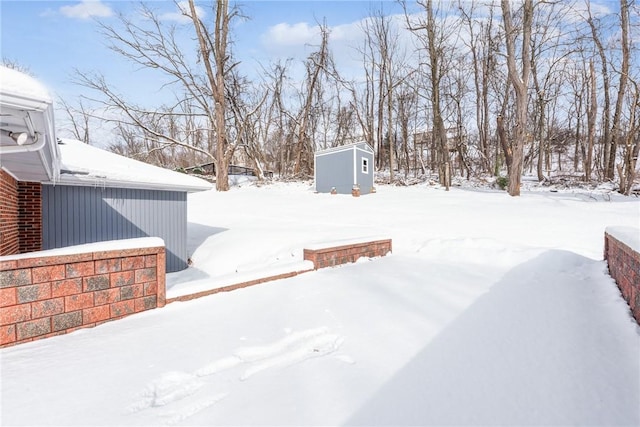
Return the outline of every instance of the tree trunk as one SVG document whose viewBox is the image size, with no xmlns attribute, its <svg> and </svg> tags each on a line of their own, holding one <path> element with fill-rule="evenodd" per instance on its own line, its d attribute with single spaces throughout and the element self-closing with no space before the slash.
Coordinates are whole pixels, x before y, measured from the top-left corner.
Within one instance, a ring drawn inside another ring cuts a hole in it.
<svg viewBox="0 0 640 427">
<path fill-rule="evenodd" d="M 589 94 L 589 104 L 587 116 L 587 148 L 584 160 L 585 181 L 590 182 L 591 178 L 593 163 L 593 153 L 595 138 L 595 129 L 597 117 L 597 86 L 594 63 L 591 59 L 589 63 L 590 73 L 590 80 L 589 85 L 590 89 Z"/>
<path fill-rule="evenodd" d="M 522 36 L 521 70 L 519 74 L 516 64 L 516 53 L 515 49 L 516 31 L 513 25 L 510 7 L 510 0 L 501 0 L 505 30 L 505 37 L 507 52 L 507 62 L 509 79 L 514 89 L 516 100 L 515 128 L 513 132 L 512 157 L 512 163 L 509 172 L 509 177 L 508 193 L 512 196 L 519 196 L 523 169 L 524 151 L 524 145 L 527 138 L 527 125 L 528 85 L 531 68 L 530 44 L 533 14 L 533 5 L 532 0 L 524 0 L 523 9 Z"/>
<path fill-rule="evenodd" d="M 194 0 L 189 0 L 190 13 L 196 32 L 200 48 L 200 52 L 207 74 L 214 102 L 214 119 L 216 139 L 215 157 L 216 161 L 216 190 L 221 191 L 229 191 L 228 170 L 230 156 L 227 139 L 225 118 L 226 110 L 225 85 L 226 62 L 228 58 L 227 53 L 227 47 L 228 25 L 230 17 L 228 13 L 228 0 L 216 0 L 216 13 L 213 46 L 210 46 L 210 38 L 205 33 L 204 26 L 196 12 Z M 211 65 L 210 56 L 213 52 L 215 67 L 215 73 Z"/>
<path fill-rule="evenodd" d="M 504 120 L 502 115 L 497 115 L 497 131 L 498 139 L 503 151 L 505 157 L 505 161 L 507 168 L 507 172 L 509 175 L 512 167 L 513 159 L 513 155 L 511 145 L 507 137 L 506 132 L 504 125 Z"/>
<path fill-rule="evenodd" d="M 391 79 L 391 67 L 389 67 L 388 72 L 387 83 L 388 87 L 387 92 L 387 125 L 389 137 L 389 156 L 390 182 L 393 182 L 394 178 L 394 169 L 396 161 L 395 158 L 395 133 L 393 127 L 393 83 Z"/>
<path fill-rule="evenodd" d="M 616 159 L 617 149 L 621 136 L 622 116 L 622 112 L 626 88 L 628 80 L 629 69 L 630 49 L 628 40 L 629 24 L 629 19 L 628 0 L 620 0 L 621 38 L 622 56 L 622 60 L 616 105 L 612 124 L 610 148 L 608 162 L 605 166 L 606 170 L 611 174 L 610 178 L 613 178 L 613 172 Z"/>
<path fill-rule="evenodd" d="M 606 52 L 598 34 L 598 29 L 591 15 L 590 2 L 586 2 L 588 16 L 587 21 L 589 25 L 594 43 L 595 43 L 601 64 L 601 70 L 603 82 L 602 92 L 604 101 L 602 115 L 602 121 L 603 135 L 602 139 L 604 148 L 603 152 L 604 178 L 612 180 L 614 171 L 609 168 L 609 164 L 611 155 L 610 136 L 610 79 L 608 71 L 608 60 L 606 56 Z"/>
<path fill-rule="evenodd" d="M 629 120 L 629 130 L 625 139 L 623 162 L 623 166 L 619 168 L 620 184 L 620 193 L 626 195 L 630 195 L 633 188 L 636 172 L 637 163 L 640 152 L 640 117 L 637 116 L 640 111 L 640 85 L 632 80 L 635 91 L 632 98 L 630 115 Z"/>
</svg>

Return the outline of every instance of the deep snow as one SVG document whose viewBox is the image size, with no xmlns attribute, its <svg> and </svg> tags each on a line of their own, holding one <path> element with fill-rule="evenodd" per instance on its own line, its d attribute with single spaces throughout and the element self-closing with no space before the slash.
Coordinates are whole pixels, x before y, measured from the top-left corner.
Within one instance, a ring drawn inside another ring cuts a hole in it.
<svg viewBox="0 0 640 427">
<path fill-rule="evenodd" d="M 607 226 L 639 227 L 640 209 L 639 199 L 580 192 L 526 192 L 518 199 L 501 192 L 457 189 L 448 192 L 425 186 L 403 188 L 382 186 L 377 193 L 357 198 L 314 193 L 307 184 L 277 184 L 259 188 L 248 186 L 224 193 L 208 192 L 189 195 L 189 229 L 193 268 L 168 275 L 168 296 L 301 264 L 303 247 L 328 241 L 384 235 L 393 238 L 393 255 L 180 303 L 67 335 L 0 350 L 1 425 L 524 425 L 640 425 L 640 333 L 602 260 L 604 231 Z"/>
</svg>

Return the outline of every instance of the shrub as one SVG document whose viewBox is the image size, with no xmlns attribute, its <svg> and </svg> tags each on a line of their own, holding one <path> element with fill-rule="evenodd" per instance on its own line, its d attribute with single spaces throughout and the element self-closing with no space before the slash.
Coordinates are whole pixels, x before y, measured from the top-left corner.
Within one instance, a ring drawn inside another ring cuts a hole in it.
<svg viewBox="0 0 640 427">
<path fill-rule="evenodd" d="M 501 176 L 496 178 L 496 183 L 500 189 L 504 190 L 507 188 L 509 181 L 507 177 L 506 177 Z"/>
</svg>

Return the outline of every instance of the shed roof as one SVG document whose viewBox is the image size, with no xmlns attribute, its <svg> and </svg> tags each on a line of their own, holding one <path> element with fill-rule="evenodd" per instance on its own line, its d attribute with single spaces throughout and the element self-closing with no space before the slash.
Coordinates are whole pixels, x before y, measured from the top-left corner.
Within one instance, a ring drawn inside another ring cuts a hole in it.
<svg viewBox="0 0 640 427">
<path fill-rule="evenodd" d="M 318 151 L 315 154 L 316 156 L 321 155 L 353 149 L 355 148 L 362 149 L 371 153 L 374 152 L 373 148 L 366 142 L 362 141 L 362 142 L 351 143 L 340 146 Z"/>
<path fill-rule="evenodd" d="M 93 186 L 181 191 L 194 192 L 209 190 L 213 187 L 209 182 L 186 174 L 159 167 L 126 157 L 71 139 L 61 139 L 59 143 L 61 165 L 60 184 L 87 186 Z"/>
</svg>

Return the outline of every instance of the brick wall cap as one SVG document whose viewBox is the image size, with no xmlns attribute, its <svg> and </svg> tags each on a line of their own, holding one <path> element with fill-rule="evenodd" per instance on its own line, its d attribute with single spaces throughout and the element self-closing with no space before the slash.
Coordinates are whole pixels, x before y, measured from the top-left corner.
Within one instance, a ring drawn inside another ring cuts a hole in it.
<svg viewBox="0 0 640 427">
<path fill-rule="evenodd" d="M 369 237 L 364 237 L 344 239 L 321 242 L 305 245 L 305 249 L 312 251 L 317 251 L 326 249 L 331 248 L 337 248 L 345 246 L 362 245 L 360 244 L 391 243 L 391 238 L 387 237 L 377 236 L 367 236 Z"/>
<path fill-rule="evenodd" d="M 615 226 L 609 226 L 611 227 L 606 227 L 605 232 L 608 235 L 614 238 L 636 252 L 640 253 L 640 228 L 631 227 Z"/>
<path fill-rule="evenodd" d="M 91 243 L 33 252 L 13 255 L 1 256 L 0 262 L 35 258 L 56 257 L 89 253 L 117 251 L 123 251 L 135 249 L 148 249 L 161 247 L 165 247 L 164 240 L 158 237 L 146 237 L 142 238 L 135 238 Z"/>
<path fill-rule="evenodd" d="M 273 278 L 291 277 L 304 272 L 309 272 L 314 270 L 313 262 L 306 260 L 285 263 L 267 268 L 232 274 L 220 277 L 216 279 L 215 284 L 208 280 L 203 281 L 196 285 L 191 283 L 184 286 L 176 285 L 167 290 L 166 300 L 175 300 L 193 294 L 198 294 L 203 293 L 207 295 L 215 289 L 221 289 L 234 288 L 241 284 L 241 287 L 247 286 L 247 283 L 262 283 L 276 279 Z"/>
</svg>

